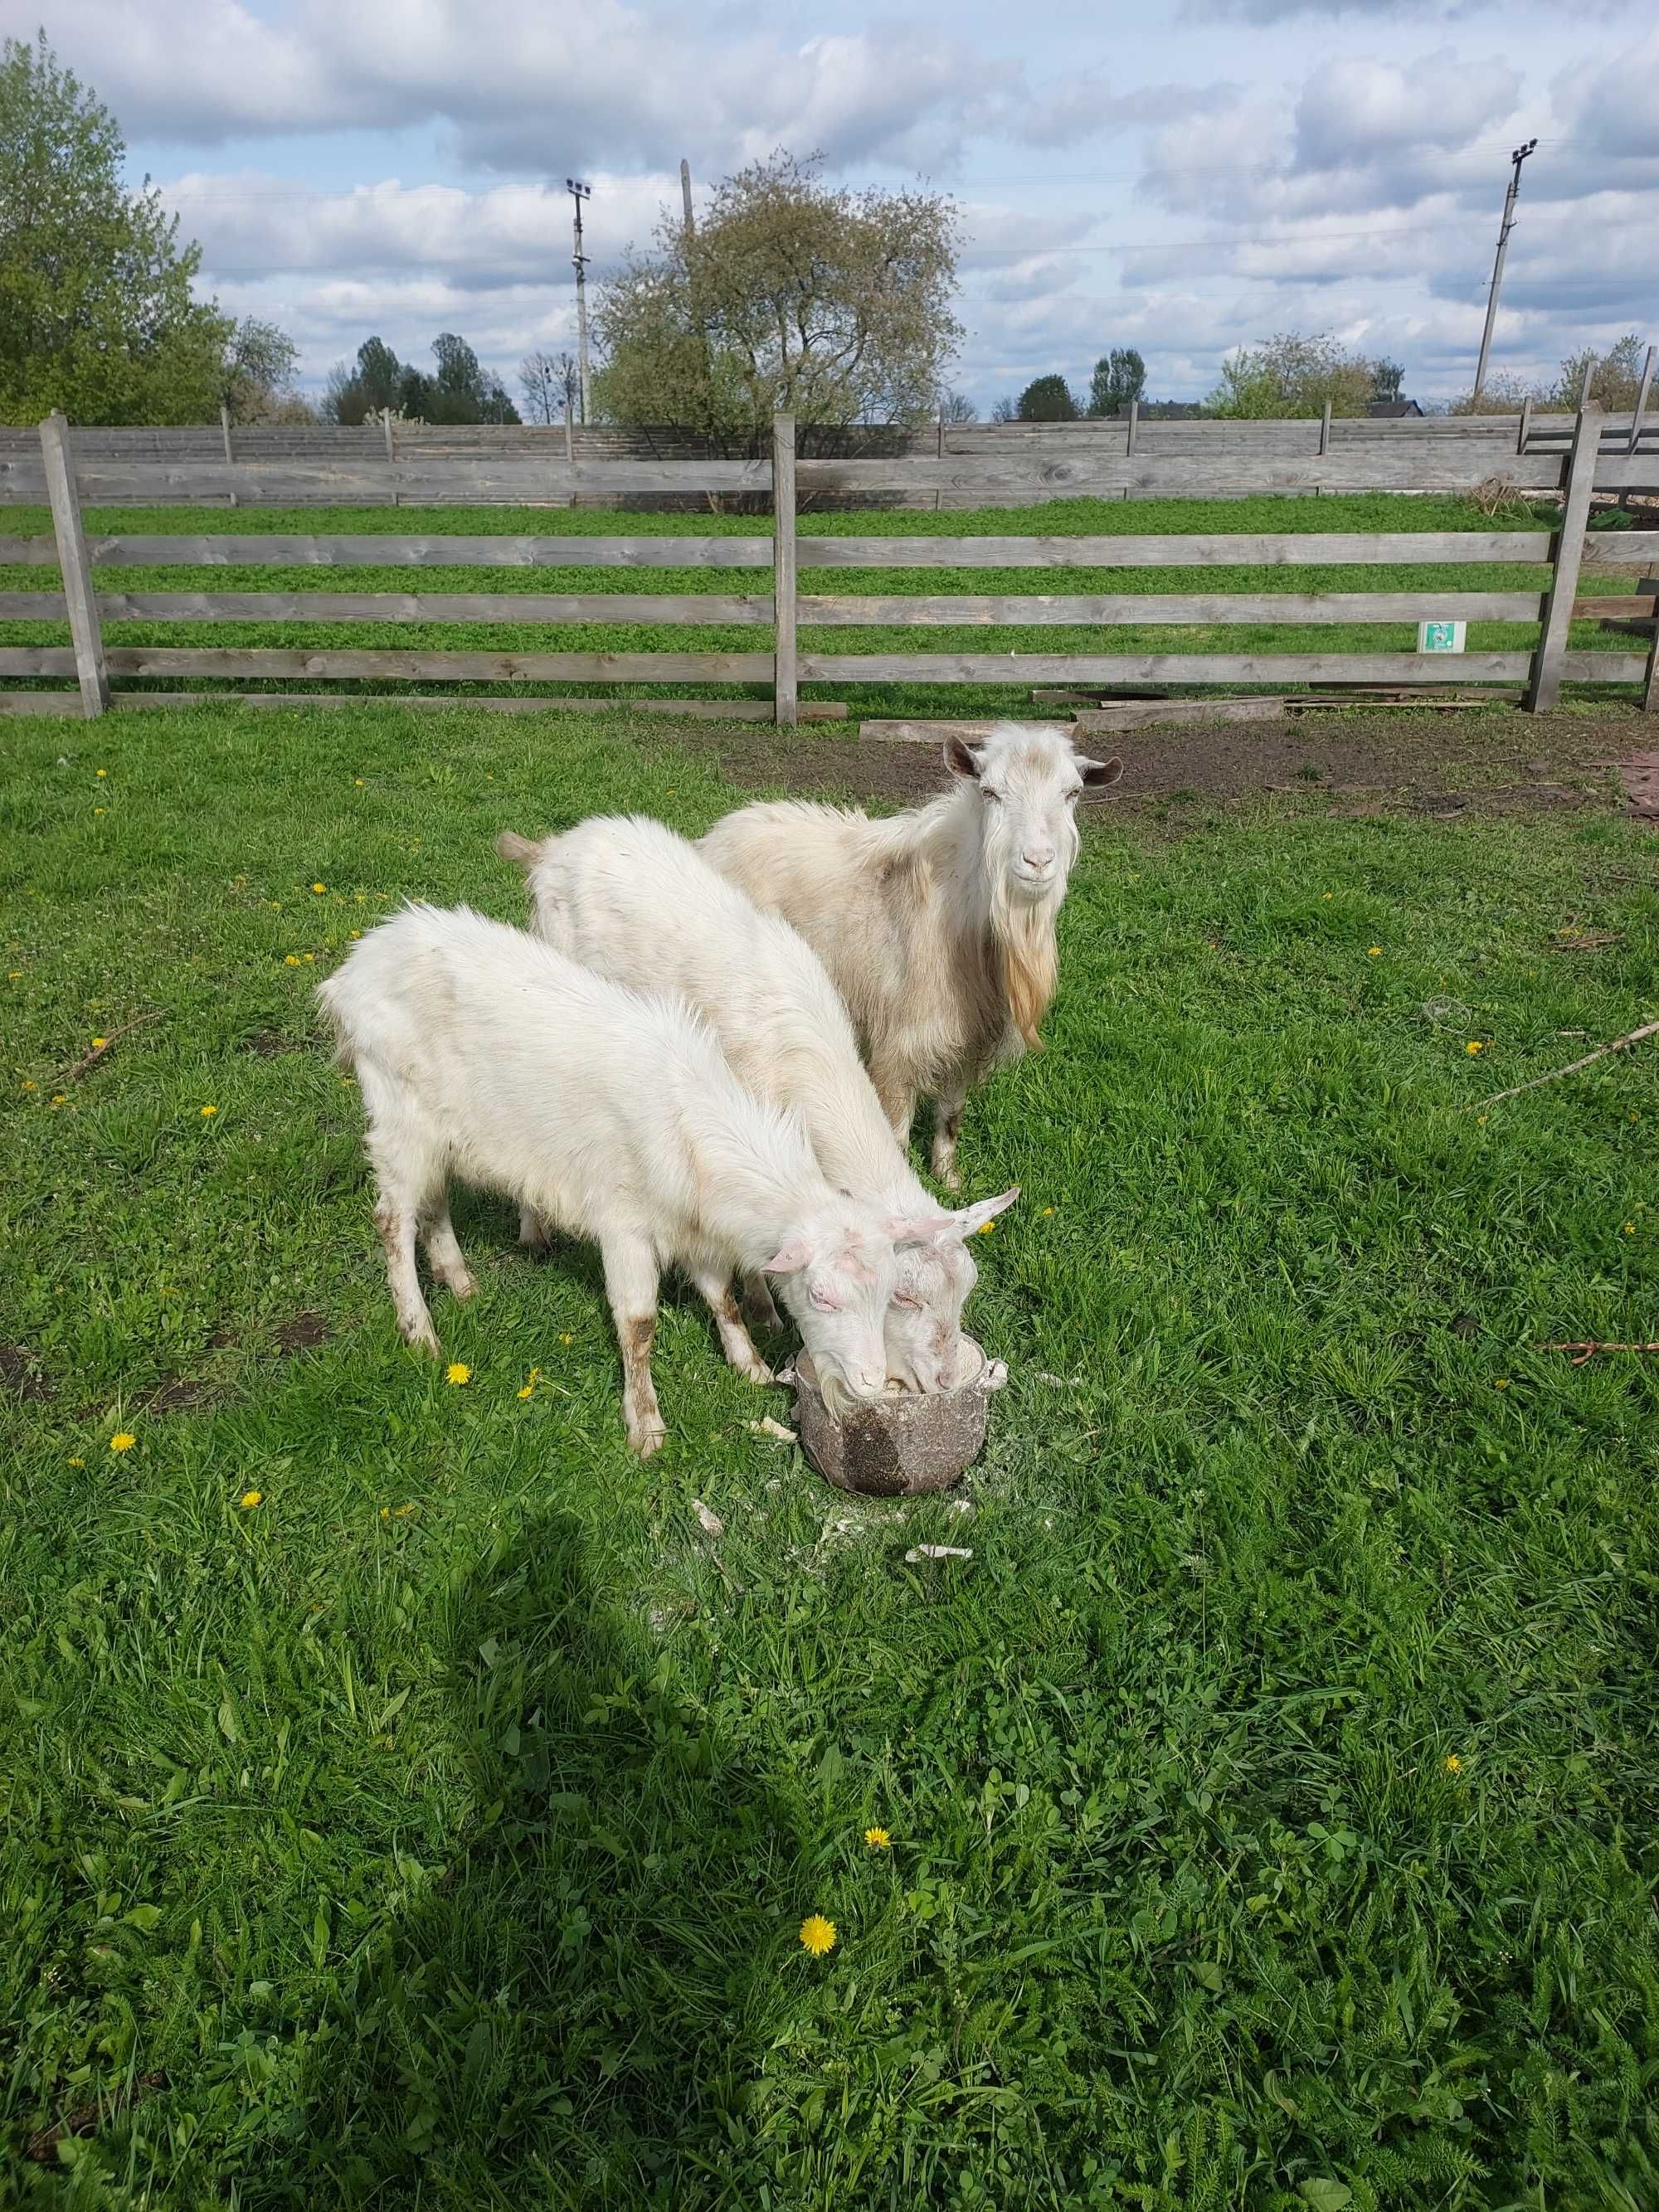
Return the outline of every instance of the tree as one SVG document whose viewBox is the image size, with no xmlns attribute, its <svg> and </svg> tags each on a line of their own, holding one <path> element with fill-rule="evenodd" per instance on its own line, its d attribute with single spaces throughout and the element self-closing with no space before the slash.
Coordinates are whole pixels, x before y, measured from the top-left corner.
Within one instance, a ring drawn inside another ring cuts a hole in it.
<svg viewBox="0 0 1659 2212">
<path fill-rule="evenodd" d="M 1593 369 L 1590 391 L 1592 402 L 1610 411 L 1630 411 L 1635 406 L 1647 345 L 1640 333 L 1632 330 L 1606 349 L 1587 347 L 1563 359 L 1555 390 L 1545 395 L 1545 404 L 1557 411 L 1576 411 L 1580 403 L 1587 369 Z"/>
<path fill-rule="evenodd" d="M 1403 366 L 1386 357 L 1380 357 L 1371 363 L 1371 400 L 1373 404 L 1397 404 L 1401 397 L 1405 371 Z"/>
<path fill-rule="evenodd" d="M 562 422 L 567 404 L 574 412 L 577 411 L 580 386 L 579 365 L 567 350 L 553 356 L 538 349 L 526 356 L 520 366 L 519 379 L 530 422 L 549 425 Z"/>
<path fill-rule="evenodd" d="M 943 392 L 939 401 L 939 421 L 945 426 L 964 426 L 978 422 L 978 411 L 975 404 L 968 395 L 956 392 Z"/>
<path fill-rule="evenodd" d="M 386 409 L 410 419 L 443 424 L 516 423 L 520 418 L 499 377 L 482 368 L 471 346 L 457 334 L 446 332 L 434 343 L 436 372 L 429 375 L 400 359 L 379 337 L 368 338 L 359 349 L 355 368 L 337 362 L 326 380 L 324 406 L 328 419 L 352 426 Z"/>
<path fill-rule="evenodd" d="M 1133 403 L 1145 399 L 1146 370 L 1142 356 L 1133 348 L 1115 348 L 1097 361 L 1093 369 L 1087 413 L 1091 416 L 1113 416 Z"/>
<path fill-rule="evenodd" d="M 292 381 L 299 351 L 294 341 L 274 323 L 249 316 L 235 324 L 226 348 L 222 371 L 221 399 L 235 423 L 269 421 L 276 409 L 293 398 Z"/>
<path fill-rule="evenodd" d="M 615 421 L 688 427 L 715 440 L 762 440 L 775 411 L 790 410 L 803 426 L 838 426 L 865 421 L 916 425 L 928 421 L 962 329 L 950 309 L 956 285 L 957 215 L 950 199 L 920 190 L 833 190 L 820 179 L 817 157 L 800 161 L 781 150 L 723 180 L 695 228 L 687 229 L 678 205 L 665 210 L 648 252 L 629 251 L 621 272 L 599 292 L 593 326 L 607 362 L 595 380 L 597 403 Z"/>
<path fill-rule="evenodd" d="M 200 422 L 215 417 L 230 321 L 191 295 L 200 249 L 178 242 L 178 217 L 168 216 L 148 177 L 136 193 L 124 184 L 125 143 L 116 118 L 74 76 L 60 67 L 42 32 L 37 45 L 0 41 L 0 422 L 33 422 L 56 408 L 80 422 L 112 424 Z"/>
<path fill-rule="evenodd" d="M 1287 418 L 1320 416 L 1328 398 L 1335 416 L 1356 416 L 1368 411 L 1374 382 L 1374 365 L 1361 356 L 1348 354 L 1332 334 L 1279 333 L 1255 349 L 1241 349 L 1223 361 L 1221 384 L 1206 402 L 1207 411 L 1214 416 L 1253 418 Z"/>
<path fill-rule="evenodd" d="M 1021 392 L 1017 405 L 1018 420 L 1029 421 L 1073 421 L 1079 418 L 1080 410 L 1062 374 L 1054 374 L 1037 378 Z"/>
<path fill-rule="evenodd" d="M 993 404 L 991 420 L 994 424 L 1004 424 L 1018 419 L 1018 404 L 1013 395 L 1003 395 Z"/>
</svg>

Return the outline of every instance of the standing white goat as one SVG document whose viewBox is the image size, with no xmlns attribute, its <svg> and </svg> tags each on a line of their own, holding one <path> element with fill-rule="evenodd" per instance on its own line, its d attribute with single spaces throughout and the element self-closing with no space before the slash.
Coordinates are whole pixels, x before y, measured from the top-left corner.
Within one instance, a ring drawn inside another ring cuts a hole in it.
<svg viewBox="0 0 1659 2212">
<path fill-rule="evenodd" d="M 1000 1060 L 1042 1048 L 1038 1029 L 1058 982 L 1055 922 L 1079 844 L 1073 809 L 1084 789 L 1110 785 L 1121 775 L 1121 761 L 1097 762 L 1079 755 L 1062 730 L 1005 723 L 975 745 L 951 737 L 944 750 L 957 787 L 923 807 L 884 819 L 801 801 L 755 805 L 723 817 L 698 848 L 722 873 L 799 930 L 821 957 L 852 1016 L 878 1097 L 901 1143 L 907 1143 L 919 1094 L 934 1102 L 933 1170 L 951 1190 L 960 1188 L 956 1148 L 965 1096 Z"/>
<path fill-rule="evenodd" d="M 797 1112 L 830 1182 L 875 1208 L 905 1245 L 885 1329 L 887 1373 L 908 1388 L 927 1392 L 952 1388 L 958 1378 L 961 1310 L 977 1274 L 964 1239 L 1014 1201 L 1017 1189 L 955 1213 L 941 1207 L 912 1171 L 861 1064 L 847 1012 L 818 957 L 787 923 L 761 910 L 674 831 L 653 819 L 596 817 L 539 844 L 503 832 L 496 849 L 526 870 L 537 931 L 560 951 L 624 987 L 677 992 L 711 1027 L 735 1075 L 757 1094 Z M 753 1321 L 769 1319 L 769 1299 L 758 1282 L 749 1285 L 744 1310 Z M 526 1241 L 539 1241 L 539 1224 L 525 1221 Z"/>
<path fill-rule="evenodd" d="M 600 1246 L 607 1294 L 623 1355 L 627 1439 L 645 1457 L 665 1434 L 649 1370 L 660 1268 L 678 1261 L 714 1311 L 727 1359 L 757 1381 L 768 1377 L 730 1296 L 734 1269 L 773 1275 L 837 1402 L 879 1395 L 886 1383 L 883 1327 L 898 1268 L 893 1242 L 876 1214 L 830 1187 L 796 1118 L 755 1097 L 733 1076 L 708 1029 L 678 1000 L 636 994 L 601 978 L 530 936 L 471 912 L 415 905 L 370 932 L 318 992 L 362 1089 L 390 1285 L 403 1335 L 435 1354 L 440 1349 L 415 1268 L 417 1231 L 434 1273 L 460 1298 L 475 1290 L 451 1225 L 447 1188 L 453 1174 L 507 1194 Z"/>
</svg>

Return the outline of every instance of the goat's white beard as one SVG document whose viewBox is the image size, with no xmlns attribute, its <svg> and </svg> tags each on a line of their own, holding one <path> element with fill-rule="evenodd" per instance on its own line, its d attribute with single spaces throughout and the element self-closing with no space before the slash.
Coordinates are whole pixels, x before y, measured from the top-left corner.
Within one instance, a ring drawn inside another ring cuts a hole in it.
<svg viewBox="0 0 1659 2212">
<path fill-rule="evenodd" d="M 1039 1027 L 1057 988 L 1058 961 L 1054 923 L 1067 878 L 1064 874 L 1036 900 L 1015 899 L 1010 895 L 1008 871 L 1000 866 L 992 882 L 989 916 L 991 933 L 1001 964 L 1003 988 L 1012 1021 L 1027 1048 L 1035 1053 L 1044 1050 Z"/>
</svg>

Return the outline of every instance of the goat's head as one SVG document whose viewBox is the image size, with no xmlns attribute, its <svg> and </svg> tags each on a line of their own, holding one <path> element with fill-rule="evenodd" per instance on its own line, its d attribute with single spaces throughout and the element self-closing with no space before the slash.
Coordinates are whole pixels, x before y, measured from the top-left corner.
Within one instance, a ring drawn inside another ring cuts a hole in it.
<svg viewBox="0 0 1659 2212">
<path fill-rule="evenodd" d="M 1017 1200 L 1018 1186 L 995 1197 L 954 1212 L 935 1207 L 912 1218 L 895 1217 L 889 1224 L 898 1252 L 899 1269 L 885 1326 L 887 1374 L 908 1389 L 932 1394 L 953 1389 L 960 1377 L 962 1310 L 978 1276 L 967 1240 Z"/>
<path fill-rule="evenodd" d="M 884 1326 L 897 1281 L 898 1257 L 882 1217 L 850 1200 L 814 1207 L 763 1266 L 795 1321 L 811 1358 L 825 1405 L 833 1415 L 842 1416 L 856 1400 L 879 1398 L 887 1381 Z"/>
<path fill-rule="evenodd" d="M 1101 763 L 1080 755 L 1066 732 L 1055 727 L 1007 723 L 975 744 L 953 736 L 945 742 L 945 760 L 953 775 L 976 787 L 979 797 L 981 846 L 994 910 L 1058 904 L 1079 845 L 1074 810 L 1085 790 L 1109 787 L 1123 773 L 1121 759 Z"/>
</svg>

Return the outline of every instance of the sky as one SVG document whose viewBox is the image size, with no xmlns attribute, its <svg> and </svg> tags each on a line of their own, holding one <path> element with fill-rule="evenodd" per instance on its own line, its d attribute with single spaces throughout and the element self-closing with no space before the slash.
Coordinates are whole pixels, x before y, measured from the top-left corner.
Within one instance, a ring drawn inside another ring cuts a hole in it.
<svg viewBox="0 0 1659 2212">
<path fill-rule="evenodd" d="M 830 179 L 858 186 L 927 180 L 961 209 L 963 343 L 951 380 L 981 408 L 1053 370 L 1085 389 L 1093 360 L 1115 344 L 1142 351 L 1151 398 L 1195 398 L 1213 386 L 1224 353 L 1281 331 L 1331 331 L 1353 349 L 1401 362 L 1408 395 L 1443 399 L 1470 388 L 1512 146 L 1534 137 L 1509 252 L 1492 368 L 1534 380 L 1632 328 L 1659 339 L 1659 20 L 1632 0 L 1148 0 L 1131 9 L 1050 0 L 1030 18 L 969 0 L 886 14 L 787 0 L 669 8 L 599 0 L 0 0 L 0 27 L 27 37 L 36 25 L 122 122 L 135 180 L 150 174 L 204 249 L 203 281 L 229 312 L 271 317 L 297 339 L 307 386 L 374 332 L 422 364 L 439 331 L 459 331 L 514 392 L 523 354 L 574 346 L 574 301 L 567 176 L 586 179 L 591 283 L 679 201 L 678 162 L 689 160 L 696 191 L 775 147 L 821 155 Z"/>
</svg>

